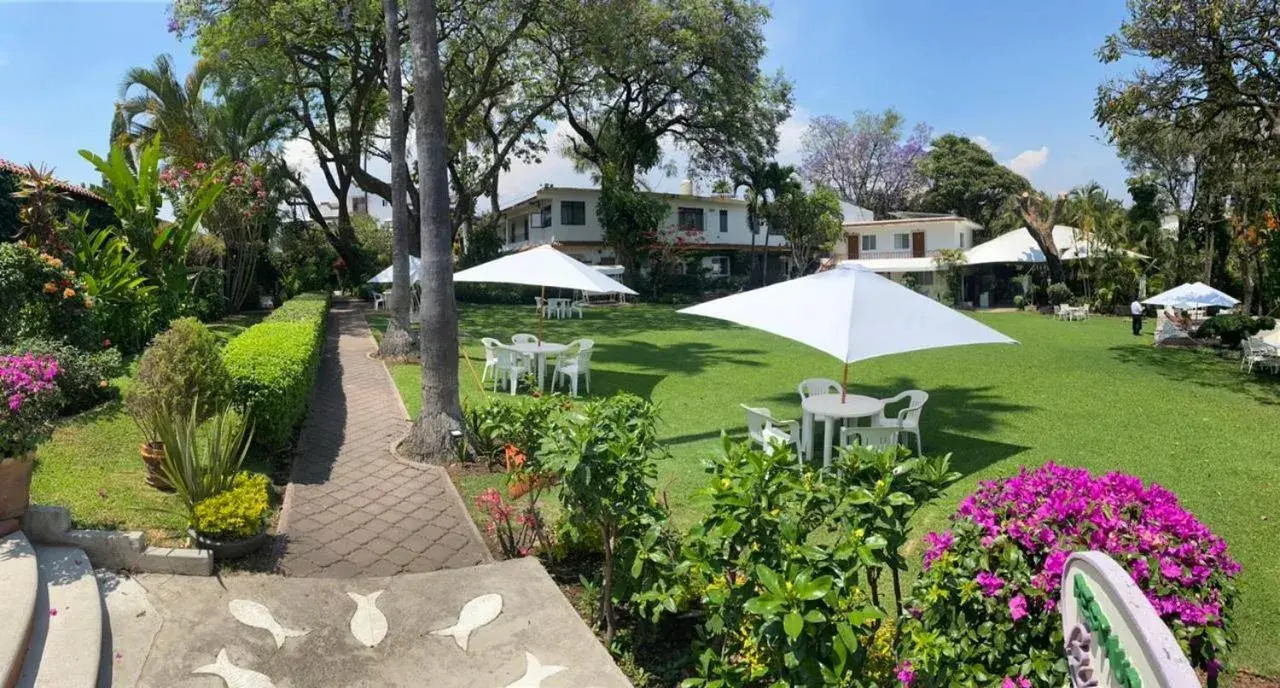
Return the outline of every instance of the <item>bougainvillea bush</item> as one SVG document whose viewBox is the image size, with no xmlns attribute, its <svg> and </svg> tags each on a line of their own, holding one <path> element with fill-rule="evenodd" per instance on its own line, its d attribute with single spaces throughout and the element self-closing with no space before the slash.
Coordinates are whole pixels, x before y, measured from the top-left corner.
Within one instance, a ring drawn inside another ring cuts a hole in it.
<svg viewBox="0 0 1280 688">
<path fill-rule="evenodd" d="M 1174 633 L 1193 665 L 1215 677 L 1234 638 L 1229 621 L 1240 565 L 1227 555 L 1225 542 L 1179 505 L 1176 495 L 1156 484 L 1146 486 L 1139 478 L 1114 472 L 1097 478 L 1084 470 L 1049 464 L 1004 480 L 985 482 L 959 505 L 948 531 L 926 534 L 922 573 L 916 584 L 903 627 L 902 656 L 911 662 L 912 675 L 919 684 L 988 685 L 1010 679 L 1015 685 L 1027 679 L 1036 685 L 1063 685 L 1067 680 L 1060 615 L 1056 614 L 1064 565 L 1071 551 L 1105 551 L 1128 571 Z"/>
<path fill-rule="evenodd" d="M 0 458 L 21 456 L 34 449 L 36 444 L 47 437 L 51 429 L 50 422 L 58 409 L 59 395 L 56 379 L 59 373 L 58 362 L 51 357 L 29 354 L 0 356 Z"/>
</svg>

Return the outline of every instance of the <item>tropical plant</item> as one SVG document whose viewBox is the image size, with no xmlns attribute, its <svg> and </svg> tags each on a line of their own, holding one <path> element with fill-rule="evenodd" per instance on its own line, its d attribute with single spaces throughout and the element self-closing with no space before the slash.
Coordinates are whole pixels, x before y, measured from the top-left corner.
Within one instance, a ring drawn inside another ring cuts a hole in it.
<svg viewBox="0 0 1280 688">
<path fill-rule="evenodd" d="M 1157 485 L 1145 485 L 1136 477 L 1113 472 L 1097 478 L 1086 471 L 1049 464 L 1035 469 L 1022 469 L 1016 477 L 984 483 L 961 503 L 945 532 L 926 534 L 922 574 L 917 580 L 901 627 L 902 653 L 923 685 L 992 684 L 1002 678 L 1031 679 L 1038 685 L 1063 685 L 1068 681 L 1060 618 L 1055 613 L 1065 562 L 1072 551 L 1099 550 L 1111 555 L 1132 577 L 1170 629 L 1194 666 L 1205 671 L 1212 686 L 1236 637 L 1230 621 L 1240 566 L 1227 553 L 1227 544 L 1178 504 L 1176 496 Z"/>
<path fill-rule="evenodd" d="M 619 578 L 629 574 L 634 579 L 642 566 L 640 539 L 655 526 L 667 520 L 655 497 L 656 460 L 666 453 L 657 440 L 657 412 L 652 403 L 634 395 L 623 393 L 591 402 L 561 412 L 552 423 L 538 450 L 541 465 L 559 478 L 564 524 L 571 538 L 598 535 L 604 556 L 599 613 L 607 643 L 612 640 L 618 626 L 615 606 L 626 585 L 617 585 Z"/>
<path fill-rule="evenodd" d="M 60 339 L 86 349 L 94 348 L 98 342 L 90 308 L 91 301 L 86 299 L 80 277 L 70 271 L 61 259 L 29 247 L 22 243 L 0 243 L 0 324 L 0 344 L 31 338 Z"/>
<path fill-rule="evenodd" d="M 269 505 L 269 481 L 266 475 L 241 471 L 234 476 L 230 489 L 210 496 L 195 504 L 192 515 L 192 527 L 200 535 L 213 540 L 234 540 L 250 538 L 259 533 L 265 526 Z"/>
<path fill-rule="evenodd" d="M 551 543 L 544 519 L 537 505 L 539 490 L 532 491 L 522 504 L 514 500 L 509 503 L 499 491 L 489 487 L 474 499 L 475 507 L 486 513 L 489 520 L 483 527 L 498 543 L 505 558 L 511 558 L 529 556 L 537 546 L 546 552 L 551 552 Z"/>
<path fill-rule="evenodd" d="M 950 301 L 953 306 L 960 306 L 964 298 L 963 285 L 963 267 L 967 261 L 964 251 L 960 249 L 941 249 L 934 258 L 933 263 L 940 271 L 947 288 L 946 298 Z"/>
<path fill-rule="evenodd" d="M 101 335 L 132 352 L 140 349 L 155 328 L 156 308 L 155 298 L 156 286 L 142 274 L 142 263 L 111 226 L 89 231 L 85 214 L 70 213 L 67 220 L 70 249 L 69 260 L 81 278 L 87 306 L 93 310 L 93 318 Z"/>
<path fill-rule="evenodd" d="M 759 264 L 756 254 L 756 243 L 760 230 L 760 220 L 767 217 L 771 200 L 787 192 L 799 189 L 799 183 L 795 180 L 796 169 L 789 165 L 781 165 L 758 154 L 748 154 L 731 162 L 731 178 L 732 190 L 745 189 L 745 198 L 747 202 L 748 222 L 751 233 L 751 246 L 750 253 L 752 264 L 750 275 L 752 280 L 756 280 L 756 270 L 760 269 L 760 280 L 767 283 L 767 267 Z M 767 248 L 768 236 L 766 232 L 763 243 Z M 771 224 L 771 229 L 779 229 Z"/>
<path fill-rule="evenodd" d="M 213 415 L 206 432 L 201 432 L 200 416 L 208 414 L 201 409 L 201 400 L 195 399 L 188 414 L 175 413 L 173 409 L 163 406 L 162 411 L 155 419 L 155 429 L 165 451 L 160 471 L 173 488 L 188 516 L 195 522 L 195 509 L 197 504 L 234 487 L 236 477 L 246 456 L 253 433 L 244 417 L 236 413 L 227 405 Z"/>
<path fill-rule="evenodd" d="M 11 194 L 20 206 L 18 217 L 23 237 L 29 245 L 50 254 L 59 255 L 66 251 L 64 226 L 61 221 L 63 206 L 69 198 L 61 189 L 58 181 L 50 170 L 29 165 L 19 180 L 19 189 Z"/>
<path fill-rule="evenodd" d="M 58 409 L 60 401 L 57 380 L 60 370 L 57 361 L 51 357 L 28 354 L 0 356 L 0 420 L 0 458 L 21 457 L 34 450 L 38 443 L 49 436 L 52 430 L 51 421 Z"/>
</svg>

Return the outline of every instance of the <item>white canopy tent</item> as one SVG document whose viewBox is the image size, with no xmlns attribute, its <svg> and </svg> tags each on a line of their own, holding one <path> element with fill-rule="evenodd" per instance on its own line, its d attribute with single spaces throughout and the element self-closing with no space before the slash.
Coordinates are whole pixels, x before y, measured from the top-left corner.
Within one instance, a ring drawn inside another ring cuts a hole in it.
<svg viewBox="0 0 1280 688">
<path fill-rule="evenodd" d="M 413 284 L 419 281 L 421 274 L 421 264 L 419 258 L 409 255 L 409 283 Z M 391 284 L 393 281 L 393 266 L 389 266 L 369 280 L 368 283 L 377 284 Z"/>
<path fill-rule="evenodd" d="M 907 258 L 858 259 L 841 261 L 842 266 L 846 264 L 865 268 L 874 272 L 884 273 L 935 272 L 938 268 L 933 258 L 922 257 L 918 258 Z"/>
<path fill-rule="evenodd" d="M 1237 299 L 1201 282 L 1183 284 L 1144 300 L 1142 303 L 1148 305 L 1166 306 L 1176 308 L 1233 307 L 1239 303 Z"/>
<path fill-rule="evenodd" d="M 1045 259 L 1044 253 L 1033 238 L 1028 228 L 1024 227 L 999 236 L 965 251 L 966 265 L 1002 263 L 1043 263 Z M 1058 247 L 1063 261 L 1082 259 L 1094 255 L 1107 253 L 1114 250 L 1095 239 L 1086 240 L 1082 231 L 1069 226 L 1056 225 L 1053 230 L 1054 244 Z M 1123 251 L 1126 255 L 1139 258 L 1147 257 L 1130 251 Z"/>
<path fill-rule="evenodd" d="M 680 313 L 716 318 L 758 329 L 797 341 L 834 356 L 844 363 L 844 380 L 847 384 L 848 363 L 887 355 L 926 349 L 985 343 L 1017 344 L 1015 340 L 973 319 L 861 266 L 842 263 L 831 270 L 722 298 L 681 310 Z"/>
</svg>

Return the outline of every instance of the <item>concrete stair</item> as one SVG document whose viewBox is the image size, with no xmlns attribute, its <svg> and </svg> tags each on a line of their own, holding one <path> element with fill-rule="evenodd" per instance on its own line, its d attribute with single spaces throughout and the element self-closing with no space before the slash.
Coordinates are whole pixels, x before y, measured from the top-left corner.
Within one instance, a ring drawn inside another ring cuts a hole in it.
<svg viewBox="0 0 1280 688">
<path fill-rule="evenodd" d="M 20 532 L 0 540 L 0 589 L 5 593 L 0 599 L 0 618 L 7 619 L 0 627 L 0 676 L 5 676 L 5 688 L 92 688 L 98 686 L 104 634 L 103 602 L 91 564 L 82 550 L 65 547 L 33 547 Z M 17 623 L 6 623 L 12 617 Z"/>
</svg>

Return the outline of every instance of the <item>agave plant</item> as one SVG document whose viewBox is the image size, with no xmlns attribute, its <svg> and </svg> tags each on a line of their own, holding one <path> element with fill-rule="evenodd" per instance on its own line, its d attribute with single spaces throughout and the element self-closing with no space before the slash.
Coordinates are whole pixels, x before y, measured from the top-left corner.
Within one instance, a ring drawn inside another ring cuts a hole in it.
<svg viewBox="0 0 1280 688">
<path fill-rule="evenodd" d="M 194 517 L 195 504 L 230 489 L 247 453 L 252 432 L 243 416 L 234 413 L 228 405 L 208 421 L 209 428 L 202 438 L 200 431 L 199 399 L 193 403 L 189 416 L 166 411 L 156 415 L 154 423 L 156 432 L 165 449 L 165 456 L 161 467 L 165 477 L 173 488 L 187 510 Z"/>
</svg>

